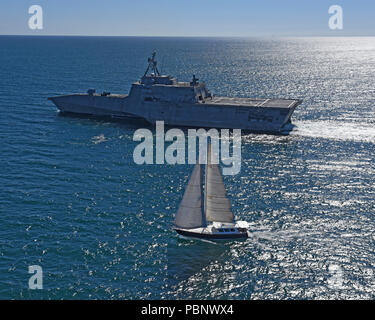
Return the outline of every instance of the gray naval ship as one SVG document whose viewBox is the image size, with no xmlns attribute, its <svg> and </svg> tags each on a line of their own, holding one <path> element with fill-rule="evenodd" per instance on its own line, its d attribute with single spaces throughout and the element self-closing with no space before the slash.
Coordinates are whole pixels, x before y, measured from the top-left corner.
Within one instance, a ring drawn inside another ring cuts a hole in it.
<svg viewBox="0 0 375 320">
<path fill-rule="evenodd" d="M 163 121 L 167 125 L 174 126 L 216 128 L 241 129 L 254 132 L 279 133 L 290 130 L 291 117 L 295 109 L 303 101 L 298 99 L 271 99 L 228 97 L 215 96 L 209 92 L 204 82 L 200 82 L 194 75 L 191 82 L 180 82 L 172 76 L 159 74 L 155 57 L 157 53 L 153 52 L 152 57 L 148 59 L 148 66 L 141 80 L 132 84 L 129 94 L 111 94 L 107 91 L 97 95 L 94 89 L 89 89 L 87 93 L 82 93 L 56 96 L 47 98 L 53 102 L 62 113 L 69 113 L 125 119 L 142 119 L 152 124 L 158 121 Z"/>
</svg>

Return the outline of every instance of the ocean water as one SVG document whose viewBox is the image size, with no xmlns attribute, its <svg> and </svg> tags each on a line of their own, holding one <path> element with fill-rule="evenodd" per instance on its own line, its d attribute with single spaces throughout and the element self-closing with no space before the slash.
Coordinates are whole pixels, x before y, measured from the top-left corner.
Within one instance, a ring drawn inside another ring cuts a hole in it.
<svg viewBox="0 0 375 320">
<path fill-rule="evenodd" d="M 0 299 L 359 299 L 375 299 L 375 160 L 375 38 L 218 39 L 208 38 L 2 37 L 0 45 Z M 158 53 L 160 69 L 185 81 L 191 80 L 192 73 L 205 82 L 216 95 L 301 98 L 305 101 L 293 114 L 294 130 L 287 136 L 245 134 L 242 139 L 242 165 L 240 174 L 224 178 L 236 217 L 251 222 L 251 237 L 245 242 L 214 243 L 179 239 L 170 227 L 192 169 L 192 165 L 135 165 L 132 155 L 136 142 L 131 141 L 137 124 L 61 116 L 47 97 L 59 94 L 85 91 L 89 88 L 125 94 L 133 82 L 140 78 L 146 68 L 147 58 L 155 48 Z M 43 269 L 43 290 L 29 290 L 29 265 L 40 265 Z"/>
</svg>

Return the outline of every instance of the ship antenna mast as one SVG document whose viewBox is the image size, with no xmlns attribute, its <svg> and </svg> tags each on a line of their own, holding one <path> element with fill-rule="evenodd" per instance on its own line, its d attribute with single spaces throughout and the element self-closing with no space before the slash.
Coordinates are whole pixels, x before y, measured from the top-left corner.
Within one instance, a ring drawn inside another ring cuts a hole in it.
<svg viewBox="0 0 375 320">
<path fill-rule="evenodd" d="M 160 73 L 163 74 L 164 65 L 165 55 L 163 55 L 161 67 Z"/>
<path fill-rule="evenodd" d="M 157 51 L 154 51 L 151 58 L 148 58 L 148 66 L 144 75 L 145 77 L 150 69 L 151 69 L 153 73 L 159 76 L 160 76 L 160 74 L 157 68 L 157 61 L 155 60 L 156 52 Z"/>
</svg>

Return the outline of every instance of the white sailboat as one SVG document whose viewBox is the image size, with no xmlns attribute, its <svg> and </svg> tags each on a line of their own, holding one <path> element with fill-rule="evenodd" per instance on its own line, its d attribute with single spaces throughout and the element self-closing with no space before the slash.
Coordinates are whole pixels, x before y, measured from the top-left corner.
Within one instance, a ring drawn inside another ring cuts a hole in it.
<svg viewBox="0 0 375 320">
<path fill-rule="evenodd" d="M 206 239 L 241 239 L 248 238 L 248 223 L 245 221 L 235 221 L 231 208 L 230 200 L 228 199 L 219 166 L 216 164 L 211 164 L 211 145 L 208 144 L 207 164 L 205 169 L 205 189 L 203 193 L 203 176 L 201 164 L 196 164 L 184 194 L 181 204 L 175 217 L 173 229 L 181 236 Z"/>
</svg>

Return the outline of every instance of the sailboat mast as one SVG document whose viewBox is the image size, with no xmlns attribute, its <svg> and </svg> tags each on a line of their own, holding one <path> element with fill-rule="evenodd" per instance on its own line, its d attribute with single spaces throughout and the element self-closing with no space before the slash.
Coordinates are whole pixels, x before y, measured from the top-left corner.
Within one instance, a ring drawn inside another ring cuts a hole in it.
<svg viewBox="0 0 375 320">
<path fill-rule="evenodd" d="M 205 210 L 205 203 L 204 201 L 202 208 L 201 206 L 202 222 L 202 227 L 206 227 L 207 225 Z M 201 199 L 205 199 L 205 191 L 203 191 L 203 178 L 204 180 L 202 169 L 203 171 L 203 165 L 201 164 L 198 165 L 201 167 Z"/>
<path fill-rule="evenodd" d="M 211 155 L 211 146 L 210 141 L 208 136 L 207 147 L 207 154 L 205 168 L 205 175 L 204 192 L 204 211 L 205 221 L 206 219 L 207 201 L 207 187 L 208 167 Z"/>
</svg>

